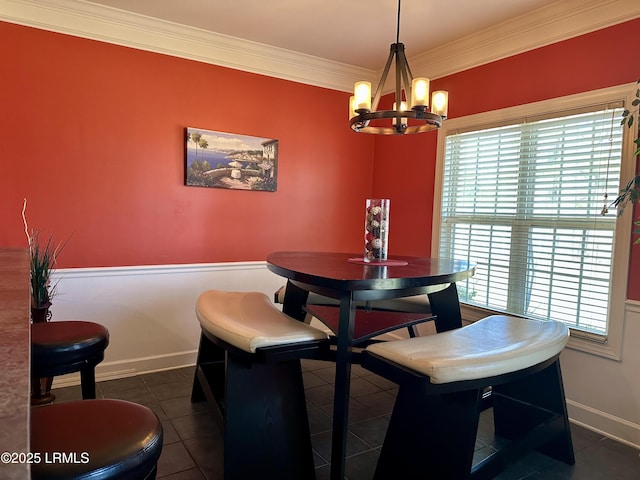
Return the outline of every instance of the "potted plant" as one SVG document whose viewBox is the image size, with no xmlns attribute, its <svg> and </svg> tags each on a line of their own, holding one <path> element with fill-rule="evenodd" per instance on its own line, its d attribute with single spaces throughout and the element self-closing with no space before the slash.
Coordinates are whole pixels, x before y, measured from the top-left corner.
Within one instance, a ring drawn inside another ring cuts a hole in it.
<svg viewBox="0 0 640 480">
<path fill-rule="evenodd" d="M 56 257 L 59 249 L 54 245 L 52 235 L 49 235 L 45 242 L 41 242 L 40 233 L 36 230 L 29 235 L 30 269 L 31 317 L 33 323 L 48 321 L 51 317 L 50 307 L 52 299 L 55 293 L 55 284 L 51 284 L 51 274 L 56 262 Z"/>
<path fill-rule="evenodd" d="M 27 235 L 29 241 L 30 265 L 31 319 L 32 323 L 48 322 L 51 317 L 50 306 L 55 290 L 55 285 L 51 285 L 51 273 L 55 264 L 57 252 L 50 234 L 45 243 L 41 243 L 39 233 L 37 230 Z M 37 405 L 51 403 L 55 397 L 51 392 L 53 377 L 46 377 L 42 378 L 31 379 L 31 405 Z"/>
<path fill-rule="evenodd" d="M 52 299 L 55 294 L 56 285 L 51 283 L 51 275 L 56 263 L 57 256 L 64 246 L 63 243 L 55 244 L 53 240 L 53 236 L 49 235 L 46 240 L 42 241 L 38 230 L 33 230 L 30 234 L 28 227 L 25 214 L 26 208 L 26 198 L 24 201 L 22 215 L 29 247 L 30 259 L 30 281 L 31 319 L 33 323 L 43 322 L 50 320 L 51 316 L 50 308 Z"/>
<path fill-rule="evenodd" d="M 42 242 L 38 229 L 29 233 L 25 214 L 27 202 L 25 198 L 23 206 L 22 215 L 29 248 L 30 260 L 30 291 L 31 323 L 48 322 L 51 317 L 50 308 L 56 285 L 51 283 L 51 275 L 56 263 L 57 256 L 65 244 L 55 244 L 51 234 Z M 38 405 L 51 403 L 55 397 L 51 392 L 53 377 L 31 379 L 31 405 Z"/>
<path fill-rule="evenodd" d="M 624 209 L 629 203 L 633 204 L 640 201 L 640 175 L 636 175 L 630 179 L 613 203 L 613 206 L 617 207 L 620 215 Z M 631 109 L 625 109 L 622 115 L 621 125 L 625 125 L 630 129 L 635 127 L 637 134 L 634 142 L 637 148 L 633 155 L 636 157 L 640 155 L 640 129 L 636 117 L 638 116 L 640 101 L 640 87 L 635 91 L 635 98 L 632 102 Z M 640 227 L 640 220 L 633 222 L 638 227 Z M 640 234 L 640 229 L 636 229 L 633 233 Z M 633 243 L 635 244 L 640 243 L 640 237 Z M 640 85 L 640 78 L 636 84 Z"/>
</svg>

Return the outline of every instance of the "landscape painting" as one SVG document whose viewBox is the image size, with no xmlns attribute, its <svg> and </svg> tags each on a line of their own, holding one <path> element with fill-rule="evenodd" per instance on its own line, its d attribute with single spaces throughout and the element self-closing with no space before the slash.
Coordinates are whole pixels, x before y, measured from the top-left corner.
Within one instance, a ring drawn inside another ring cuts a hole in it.
<svg viewBox="0 0 640 480">
<path fill-rule="evenodd" d="M 219 188 L 275 192 L 277 188 L 278 153 L 278 140 L 187 127 L 186 132 L 186 181 L 186 185 Z"/>
</svg>

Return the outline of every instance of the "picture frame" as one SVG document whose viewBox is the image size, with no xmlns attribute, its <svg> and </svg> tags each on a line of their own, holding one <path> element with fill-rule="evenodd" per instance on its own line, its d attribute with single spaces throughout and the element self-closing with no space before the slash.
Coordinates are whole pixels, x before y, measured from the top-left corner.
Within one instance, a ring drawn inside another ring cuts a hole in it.
<svg viewBox="0 0 640 480">
<path fill-rule="evenodd" d="M 273 192 L 277 191 L 278 157 L 279 141 L 275 139 L 257 137 L 191 127 L 185 127 L 185 185 L 214 188 Z"/>
</svg>

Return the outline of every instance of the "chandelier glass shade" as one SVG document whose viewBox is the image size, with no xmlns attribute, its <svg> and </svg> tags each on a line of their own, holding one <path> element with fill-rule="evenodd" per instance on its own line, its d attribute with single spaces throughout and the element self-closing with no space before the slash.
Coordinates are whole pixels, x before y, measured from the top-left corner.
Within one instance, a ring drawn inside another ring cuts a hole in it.
<svg viewBox="0 0 640 480">
<path fill-rule="evenodd" d="M 426 132 L 441 127 L 443 119 L 447 117 L 448 101 L 448 93 L 444 91 L 434 91 L 431 95 L 431 101 L 429 105 L 429 79 L 422 77 L 413 77 L 406 58 L 404 44 L 399 42 L 399 33 L 401 0 L 398 0 L 398 10 L 396 43 L 391 44 L 389 55 L 372 100 L 370 82 L 356 82 L 354 86 L 354 95 L 350 98 L 349 113 L 350 126 L 355 132 L 390 135 L 409 134 Z M 391 110 L 377 110 L 388 75 L 395 59 L 395 101 Z"/>
</svg>

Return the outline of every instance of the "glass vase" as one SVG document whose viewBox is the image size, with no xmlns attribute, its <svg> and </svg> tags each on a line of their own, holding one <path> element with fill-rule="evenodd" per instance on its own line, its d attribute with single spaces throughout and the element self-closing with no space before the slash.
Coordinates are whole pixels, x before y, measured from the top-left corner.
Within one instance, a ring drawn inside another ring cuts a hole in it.
<svg viewBox="0 0 640 480">
<path fill-rule="evenodd" d="M 365 238 L 364 261 L 373 263 L 376 262 L 382 262 L 387 261 L 389 225 L 389 215 L 390 199 L 366 199 L 365 226 Z"/>
</svg>

